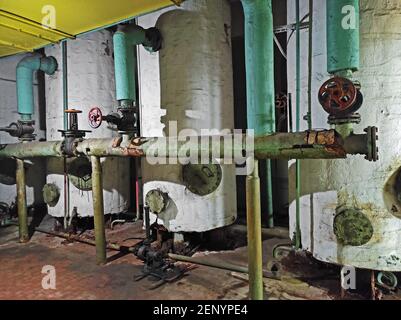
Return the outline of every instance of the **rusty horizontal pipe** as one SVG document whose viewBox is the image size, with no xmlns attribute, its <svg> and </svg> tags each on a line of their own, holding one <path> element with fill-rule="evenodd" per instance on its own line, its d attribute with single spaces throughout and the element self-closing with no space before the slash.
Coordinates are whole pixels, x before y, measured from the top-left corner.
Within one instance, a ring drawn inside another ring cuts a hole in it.
<svg viewBox="0 0 401 320">
<path fill-rule="evenodd" d="M 347 158 L 347 139 L 343 139 L 335 130 L 324 130 L 322 131 L 310 131 L 294 133 L 276 133 L 257 137 L 253 139 L 246 135 L 206 136 L 198 137 L 190 137 L 186 140 L 178 137 L 158 138 L 135 138 L 125 141 L 121 138 L 107 139 L 76 139 L 72 146 L 71 156 L 120 157 L 176 158 L 183 159 L 194 159 L 194 155 L 199 159 L 202 154 L 202 159 L 228 158 L 233 159 L 253 156 L 257 159 L 336 159 Z M 53 142 L 33 142 L 21 144 L 6 144 L 0 145 L 0 158 L 11 157 L 22 159 L 41 157 L 65 157 L 63 150 L 63 141 L 55 141 Z M 358 148 L 349 148 L 353 152 L 359 153 L 367 149 L 365 145 Z M 248 153 L 253 151 L 253 155 Z"/>
<path fill-rule="evenodd" d="M 247 267 L 237 265 L 222 261 L 211 261 L 211 260 L 198 257 L 191 257 L 180 255 L 169 253 L 168 257 L 174 260 L 199 265 L 225 270 L 242 273 L 249 274 L 249 271 Z M 273 279 L 280 280 L 281 277 L 272 272 L 267 271 L 263 271 L 263 277 Z"/>
</svg>

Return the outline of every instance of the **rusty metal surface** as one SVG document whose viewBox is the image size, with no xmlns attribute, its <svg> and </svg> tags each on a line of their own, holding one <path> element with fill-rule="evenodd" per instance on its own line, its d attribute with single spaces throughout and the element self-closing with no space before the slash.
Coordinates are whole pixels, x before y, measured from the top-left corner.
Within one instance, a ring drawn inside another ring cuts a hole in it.
<svg viewBox="0 0 401 320">
<path fill-rule="evenodd" d="M 160 157 L 190 158 L 190 155 L 207 155 L 211 158 L 222 157 L 226 154 L 236 155 L 246 150 L 250 153 L 253 149 L 256 159 L 334 159 L 347 157 L 343 139 L 333 130 L 323 130 L 321 131 L 311 131 L 292 133 L 277 133 L 269 135 L 255 137 L 252 149 L 248 150 L 251 146 L 247 145 L 247 136 L 243 135 L 242 140 L 230 135 L 218 137 L 222 140 L 229 138 L 233 143 L 227 145 L 223 143 L 215 144 L 216 137 L 193 137 L 186 141 L 179 137 L 159 138 L 134 138 L 125 143 L 122 138 L 106 139 L 76 139 L 70 146 L 74 149 L 70 152 L 76 156 L 119 157 L 141 157 L 145 156 Z M 36 157 L 63 157 L 63 141 L 54 142 L 38 142 L 28 143 L 23 146 L 19 144 L 1 145 L 0 150 L 0 157 L 16 157 L 22 159 Z"/>
</svg>

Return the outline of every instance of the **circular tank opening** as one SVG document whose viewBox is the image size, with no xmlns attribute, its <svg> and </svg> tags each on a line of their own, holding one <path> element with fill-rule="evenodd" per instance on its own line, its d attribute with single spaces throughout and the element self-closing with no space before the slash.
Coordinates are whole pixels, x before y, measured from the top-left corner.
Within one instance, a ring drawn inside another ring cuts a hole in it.
<svg viewBox="0 0 401 320">
<path fill-rule="evenodd" d="M 333 226 L 334 228 L 334 234 L 336 235 L 338 242 L 344 245 L 355 246 L 361 246 L 369 242 L 373 235 L 373 227 L 369 218 L 358 209 L 350 208 L 346 208 L 338 213 L 335 217 Z"/>
<path fill-rule="evenodd" d="M 84 157 L 80 157 L 73 160 L 69 164 L 68 170 L 71 183 L 78 189 L 84 191 L 88 191 L 92 190 L 92 169 L 91 164 L 88 158 Z"/>
<path fill-rule="evenodd" d="M 401 168 L 400 168 L 389 178 L 384 187 L 383 194 L 384 202 L 388 211 L 397 218 L 401 218 Z"/>
</svg>

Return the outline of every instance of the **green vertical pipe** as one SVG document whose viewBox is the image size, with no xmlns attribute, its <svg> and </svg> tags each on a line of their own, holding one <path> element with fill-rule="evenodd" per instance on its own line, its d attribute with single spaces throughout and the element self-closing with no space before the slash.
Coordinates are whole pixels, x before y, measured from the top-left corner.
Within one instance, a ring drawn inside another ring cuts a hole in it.
<svg viewBox="0 0 401 320">
<path fill-rule="evenodd" d="M 16 158 L 16 176 L 17 198 L 17 205 L 19 225 L 19 240 L 21 243 L 25 243 L 29 241 L 28 219 L 27 210 L 26 187 L 26 179 L 25 174 L 24 161 Z"/>
<path fill-rule="evenodd" d="M 245 18 L 245 41 L 247 100 L 247 107 L 248 129 L 255 129 L 255 135 L 260 135 L 273 132 L 275 131 L 275 101 L 274 78 L 274 58 L 272 4 L 271 0 L 242 0 Z"/>
<path fill-rule="evenodd" d="M 309 16 L 308 49 L 308 117 L 307 115 L 308 123 L 308 130 L 312 130 L 313 126 L 312 121 L 312 85 L 313 63 L 313 11 L 314 9 L 313 0 L 309 0 Z"/>
<path fill-rule="evenodd" d="M 57 60 L 53 57 L 44 57 L 38 54 L 33 55 L 25 57 L 18 63 L 16 70 L 17 97 L 18 111 L 19 115 L 20 113 L 21 120 L 26 121 L 32 120 L 32 116 L 34 112 L 33 77 L 33 73 L 40 70 L 44 72 L 49 75 L 54 74 L 57 68 Z"/>
<path fill-rule="evenodd" d="M 359 68 L 360 50 L 359 45 L 360 41 L 359 28 L 359 0 L 327 0 L 326 10 L 327 18 L 327 71 L 332 74 L 349 70 L 350 71 L 357 71 Z"/>
<path fill-rule="evenodd" d="M 104 210 L 103 191 L 102 176 L 102 171 L 101 162 L 99 157 L 91 156 L 92 172 L 92 195 L 93 199 L 94 221 L 95 236 L 96 250 L 96 263 L 100 265 L 105 264 L 107 260 L 106 251 L 106 240 L 105 231 Z"/>
<path fill-rule="evenodd" d="M 117 31 L 113 36 L 115 63 L 116 94 L 118 101 L 127 100 L 136 101 L 136 88 L 135 73 L 136 61 L 134 47 L 129 40 L 129 35 L 125 32 L 121 31 Z"/>
<path fill-rule="evenodd" d="M 62 66 L 63 74 L 62 72 L 63 82 L 63 113 L 64 119 L 63 117 L 64 125 L 64 130 L 68 130 L 68 124 L 67 113 L 64 112 L 68 109 L 68 64 L 67 45 L 67 41 L 65 40 L 63 41 L 62 42 Z"/>
<path fill-rule="evenodd" d="M 152 42 L 147 36 L 147 30 L 135 24 L 131 24 L 129 25 L 121 25 L 115 33 L 113 37 L 115 68 L 116 90 L 117 101 L 133 102 L 135 103 L 137 99 L 136 92 L 136 46 L 143 44 L 148 50 L 152 51 L 151 47 L 154 46 Z"/>
<path fill-rule="evenodd" d="M 300 100 L 301 90 L 300 51 L 300 4 L 299 0 L 296 0 L 296 131 L 299 132 L 300 130 Z M 301 169 L 300 160 L 296 160 L 296 224 L 295 247 L 299 250 L 302 246 L 301 240 L 300 217 L 300 205 L 301 183 Z"/>
<path fill-rule="evenodd" d="M 275 123 L 275 98 L 274 75 L 274 53 L 272 0 L 242 0 L 245 18 L 245 42 L 247 97 L 247 107 L 248 129 L 255 129 L 255 135 L 257 135 L 275 132 L 276 128 Z M 269 227 L 274 227 L 273 214 L 272 179 L 271 166 L 271 160 L 267 160 L 266 167 L 267 190 L 268 212 L 268 223 Z"/>
<path fill-rule="evenodd" d="M 252 159 L 251 165 L 253 166 L 252 171 L 247 177 L 246 182 L 246 196 L 247 218 L 248 255 L 249 283 L 249 289 L 250 299 L 255 300 L 264 300 L 263 275 L 262 246 L 261 217 L 260 192 L 260 182 L 258 170 L 258 161 Z"/>
</svg>

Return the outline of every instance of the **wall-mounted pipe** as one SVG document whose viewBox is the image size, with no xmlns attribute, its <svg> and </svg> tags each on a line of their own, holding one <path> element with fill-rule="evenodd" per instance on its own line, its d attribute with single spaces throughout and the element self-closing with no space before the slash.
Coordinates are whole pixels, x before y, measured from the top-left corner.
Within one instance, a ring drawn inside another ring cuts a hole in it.
<svg viewBox="0 0 401 320">
<path fill-rule="evenodd" d="M 300 131 L 300 120 L 301 116 L 300 112 L 301 104 L 300 106 L 301 92 L 301 70 L 300 47 L 301 38 L 300 33 L 300 0 L 296 0 L 296 131 Z M 299 250 L 302 246 L 301 239 L 300 216 L 301 216 L 300 211 L 301 182 L 301 164 L 298 159 L 296 162 L 295 176 L 296 174 L 296 216 L 295 247 Z"/>
<path fill-rule="evenodd" d="M 359 70 L 360 54 L 360 50 L 359 46 L 360 42 L 359 25 L 359 0 L 327 0 L 327 14 L 327 69 L 329 73 L 334 74 L 342 73 L 342 75 Z"/>
<path fill-rule="evenodd" d="M 137 102 L 136 87 L 136 58 L 135 51 L 137 45 L 142 45 L 151 51 L 159 51 L 161 44 L 161 38 L 160 34 L 156 28 L 145 29 L 139 26 L 132 24 L 127 25 L 120 25 L 115 33 L 113 37 L 115 68 L 116 90 L 117 101 L 118 100 L 121 106 L 131 107 Z"/>
<path fill-rule="evenodd" d="M 18 112 L 20 115 L 22 121 L 31 121 L 34 110 L 33 79 L 33 73 L 36 71 L 42 71 L 49 75 L 54 74 L 57 68 L 57 60 L 53 57 L 45 57 L 39 54 L 35 54 L 24 58 L 18 63 L 16 71 L 17 92 Z"/>
</svg>

